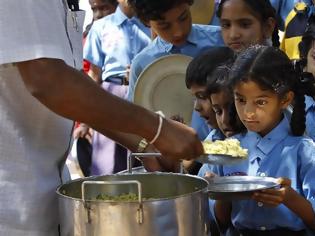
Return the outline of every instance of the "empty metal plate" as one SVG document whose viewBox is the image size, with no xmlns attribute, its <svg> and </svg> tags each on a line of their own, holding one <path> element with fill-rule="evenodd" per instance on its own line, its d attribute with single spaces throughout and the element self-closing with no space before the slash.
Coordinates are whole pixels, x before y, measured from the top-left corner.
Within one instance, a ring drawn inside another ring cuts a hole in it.
<svg viewBox="0 0 315 236">
<path fill-rule="evenodd" d="M 209 183 L 208 188 L 208 193 L 210 198 L 217 200 L 236 200 L 247 199 L 251 197 L 254 191 L 278 187 L 279 185 L 276 178 L 269 177 L 243 176 L 225 176 L 223 177 L 219 177 L 207 178 Z"/>
</svg>

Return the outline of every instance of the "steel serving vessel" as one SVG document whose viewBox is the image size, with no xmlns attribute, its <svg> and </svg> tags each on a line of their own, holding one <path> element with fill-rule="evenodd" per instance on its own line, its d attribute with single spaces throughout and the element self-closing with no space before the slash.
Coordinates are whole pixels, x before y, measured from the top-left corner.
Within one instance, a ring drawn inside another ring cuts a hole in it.
<svg viewBox="0 0 315 236">
<path fill-rule="evenodd" d="M 204 179 L 194 176 L 179 174 L 153 172 L 155 173 L 147 173 L 101 176 L 84 178 L 72 181 L 61 186 L 56 190 L 59 197 L 61 232 L 62 236 L 157 236 L 203 236 L 208 235 L 208 197 L 206 193 L 208 184 Z M 129 193 L 135 193 L 139 196 L 137 201 L 112 201 L 96 200 L 96 196 L 101 193 L 105 193 L 111 195 L 117 195 Z"/>
</svg>

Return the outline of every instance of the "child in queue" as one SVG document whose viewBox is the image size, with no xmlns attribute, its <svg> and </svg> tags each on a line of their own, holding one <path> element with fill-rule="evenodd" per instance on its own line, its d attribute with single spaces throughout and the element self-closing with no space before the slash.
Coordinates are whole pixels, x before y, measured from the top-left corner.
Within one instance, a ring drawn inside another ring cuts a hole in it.
<svg viewBox="0 0 315 236">
<path fill-rule="evenodd" d="M 239 235 L 305 235 L 306 230 L 315 230 L 315 188 L 312 183 L 315 175 L 315 145 L 311 139 L 304 137 L 305 124 L 304 95 L 311 95 L 314 91 L 314 85 L 297 73 L 285 53 L 273 47 L 259 46 L 254 46 L 247 49 L 239 55 L 234 64 L 229 75 L 229 79 L 232 86 L 237 113 L 248 132 L 234 136 L 239 139 L 242 147 L 248 149 L 248 160 L 232 166 L 223 166 L 217 174 L 221 176 L 241 175 L 277 177 L 281 188 L 261 190 L 254 193 L 251 200 L 225 202 L 215 201 L 213 212 L 221 229 L 229 227 L 231 223 L 238 231 Z M 290 122 L 284 116 L 283 112 L 291 102 L 295 104 Z"/>
<path fill-rule="evenodd" d="M 232 94 L 232 90 L 229 86 L 228 79 L 230 68 L 235 57 L 230 57 L 225 63 L 219 66 L 207 76 L 206 96 L 209 100 L 210 104 L 212 104 L 212 109 L 215 115 L 216 121 L 218 127 L 217 132 L 221 133 L 220 139 L 223 140 L 224 139 L 245 131 L 245 128 L 237 116 L 234 104 L 234 100 Z M 203 177 L 207 176 L 209 172 L 210 173 L 219 173 L 218 169 L 223 167 L 209 164 L 203 164 L 199 171 L 198 176 Z M 212 232 L 218 232 L 217 226 L 214 219 L 212 211 L 210 214 L 210 228 Z M 212 134 L 210 133 L 206 140 L 215 141 Z M 211 210 L 213 209 L 214 201 L 209 199 L 209 205 Z M 233 232 L 233 228 L 231 225 L 228 230 L 229 233 Z M 213 233 L 213 235 L 220 235 L 217 233 Z"/>
<path fill-rule="evenodd" d="M 315 49 L 314 45 L 315 39 L 315 18 L 312 18 L 308 25 L 304 34 L 303 35 L 302 40 L 299 45 L 300 56 L 301 60 L 297 62 L 297 66 L 306 73 L 308 73 L 308 79 L 315 82 L 314 75 L 315 77 Z M 306 96 L 305 99 L 306 108 L 305 106 L 306 114 L 306 134 L 314 140 L 315 140 L 315 105 L 314 96 Z"/>
<path fill-rule="evenodd" d="M 215 69 L 212 73 L 208 75 L 207 80 L 207 84 L 206 88 L 205 95 L 209 100 L 212 106 L 212 109 L 215 115 L 216 121 L 218 127 L 217 132 L 220 132 L 221 136 L 218 140 L 223 140 L 227 138 L 231 137 L 237 134 L 242 133 L 246 130 L 244 126 L 241 122 L 236 112 L 232 90 L 229 84 L 229 75 L 230 67 L 232 66 L 233 58 L 230 58 L 226 63 L 221 65 Z M 221 167 L 208 164 L 204 164 L 200 170 L 198 174 L 200 177 L 204 177 L 207 172 L 219 172 L 214 170 L 214 168 L 221 168 Z M 215 141 L 210 133 L 206 140 Z"/>
<path fill-rule="evenodd" d="M 216 14 L 220 20 L 221 29 L 222 35 L 225 45 L 229 47 L 236 52 L 240 52 L 250 46 L 255 44 L 279 46 L 279 39 L 276 18 L 276 12 L 268 0 L 221 0 Z"/>
<path fill-rule="evenodd" d="M 218 127 L 211 103 L 207 96 L 206 92 L 207 76 L 213 72 L 217 67 L 225 62 L 234 58 L 234 52 L 227 47 L 213 47 L 202 53 L 193 59 L 189 64 L 186 71 L 186 78 L 185 76 L 186 87 L 190 90 L 192 94 L 195 98 L 194 108 L 199 114 L 206 122 L 212 129 L 208 135 L 208 139 L 215 141 L 223 138 L 223 136 Z M 201 166 L 201 164 L 195 161 L 184 161 L 184 167 L 192 174 L 197 174 Z"/>
<path fill-rule="evenodd" d="M 131 66 L 128 93 L 127 97 L 129 101 L 133 101 L 134 92 L 135 86 L 139 76 L 145 67 L 160 57 L 172 54 L 181 54 L 194 57 L 210 47 L 223 45 L 223 41 L 221 36 L 220 27 L 207 25 L 193 25 L 191 16 L 190 7 L 193 3 L 193 0 L 176 0 L 172 1 L 166 0 L 128 0 L 128 2 L 133 9 L 144 24 L 148 25 L 157 36 L 154 40 L 133 59 Z M 209 131 L 205 122 L 197 115 L 197 116 L 193 113 L 191 125 L 197 132 L 200 139 L 204 139 Z"/>
</svg>

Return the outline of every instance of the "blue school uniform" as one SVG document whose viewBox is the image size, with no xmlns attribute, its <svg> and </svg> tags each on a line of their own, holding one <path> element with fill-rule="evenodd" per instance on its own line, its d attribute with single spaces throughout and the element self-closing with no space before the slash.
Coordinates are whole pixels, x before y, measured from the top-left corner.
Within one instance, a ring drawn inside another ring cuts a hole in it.
<svg viewBox="0 0 315 236">
<path fill-rule="evenodd" d="M 305 102 L 306 120 L 306 135 L 315 140 L 315 102 L 313 98 L 308 96 L 305 96 Z"/>
<path fill-rule="evenodd" d="M 129 19 L 121 10 L 118 6 L 114 13 L 94 22 L 92 27 L 87 37 L 84 47 L 84 59 L 101 68 L 102 68 L 102 80 L 106 81 L 107 78 L 114 77 L 124 77 L 126 74 L 126 67 L 131 64 L 131 60 L 144 48 L 151 42 L 150 35 L 150 29 L 146 27 L 135 17 Z"/>
<path fill-rule="evenodd" d="M 121 85 L 126 74 L 127 65 L 130 65 L 133 57 L 151 42 L 150 35 L 150 30 L 146 27 L 135 17 L 129 19 L 121 10 L 118 6 L 116 11 L 112 14 L 94 22 L 92 27 L 86 39 L 84 47 L 84 58 L 98 67 L 102 68 L 102 88 L 110 93 L 125 99 L 127 90 L 127 86 Z M 116 173 L 126 168 L 126 161 L 127 151 L 116 143 L 100 133 L 94 131 L 92 139 L 93 153 L 92 151 L 91 175 L 100 175 Z"/>
<path fill-rule="evenodd" d="M 263 137 L 254 132 L 249 132 L 243 135 L 234 136 L 240 140 L 241 146 L 248 149 L 249 153 L 248 159 L 236 165 L 231 166 L 217 167 L 216 172 L 222 176 L 243 175 L 256 176 L 285 177 L 291 179 L 292 183 L 292 188 L 294 189 L 311 203 L 315 212 L 315 188 L 314 184 L 315 174 L 315 144 L 311 139 L 299 136 L 292 136 L 290 133 L 290 128 L 288 120 L 284 118 L 270 133 Z M 252 200 L 232 201 L 232 211 L 231 216 L 234 227 L 238 229 L 269 230 L 284 228 L 296 231 L 302 230 L 306 228 L 302 220 L 290 210 L 282 204 L 275 208 L 271 208 Z"/>
<path fill-rule="evenodd" d="M 187 55 L 193 57 L 204 51 L 204 50 L 213 46 L 222 46 L 223 44 L 220 27 L 216 26 L 204 25 L 193 25 L 190 33 L 185 44 L 179 47 L 177 47 L 159 37 L 157 37 L 144 49 L 134 58 L 132 62 L 130 75 L 129 82 L 128 94 L 127 96 L 129 101 L 133 101 L 134 91 L 136 82 L 140 74 L 144 69 L 148 65 L 157 59 L 163 56 L 171 54 L 180 54 Z M 198 134 L 199 138 L 203 140 L 206 136 L 202 130 L 206 129 L 207 130 L 206 135 L 210 132 L 206 123 L 199 115 L 193 116 L 191 126 L 197 131 L 201 130 Z"/>
</svg>

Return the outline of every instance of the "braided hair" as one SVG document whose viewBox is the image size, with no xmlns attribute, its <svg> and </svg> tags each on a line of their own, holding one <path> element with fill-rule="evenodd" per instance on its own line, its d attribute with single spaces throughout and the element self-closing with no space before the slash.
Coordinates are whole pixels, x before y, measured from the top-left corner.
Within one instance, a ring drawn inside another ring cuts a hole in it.
<svg viewBox="0 0 315 236">
<path fill-rule="evenodd" d="M 263 24 L 271 17 L 272 18 L 277 19 L 276 12 L 269 0 L 243 0 L 246 5 L 251 9 L 253 13 L 256 18 L 258 17 L 259 21 Z M 275 48 L 280 46 L 280 42 L 278 32 L 278 26 L 277 23 L 272 34 L 272 44 Z M 217 10 L 216 14 L 218 18 L 221 18 L 222 13 L 224 4 L 226 2 L 230 0 L 221 0 Z"/>
<path fill-rule="evenodd" d="M 229 77 L 232 88 L 234 87 L 240 82 L 252 81 L 258 84 L 262 88 L 269 90 L 277 94 L 279 98 L 283 98 L 291 90 L 294 94 L 293 106 L 293 111 L 290 123 L 292 134 L 296 136 L 300 136 L 304 134 L 305 128 L 305 95 L 310 95 L 314 94 L 314 86 L 309 74 L 309 73 L 302 72 L 300 68 L 295 67 L 285 53 L 278 49 L 273 47 L 264 46 L 260 46 L 252 46 L 242 52 L 236 60 L 231 70 Z"/>
</svg>

